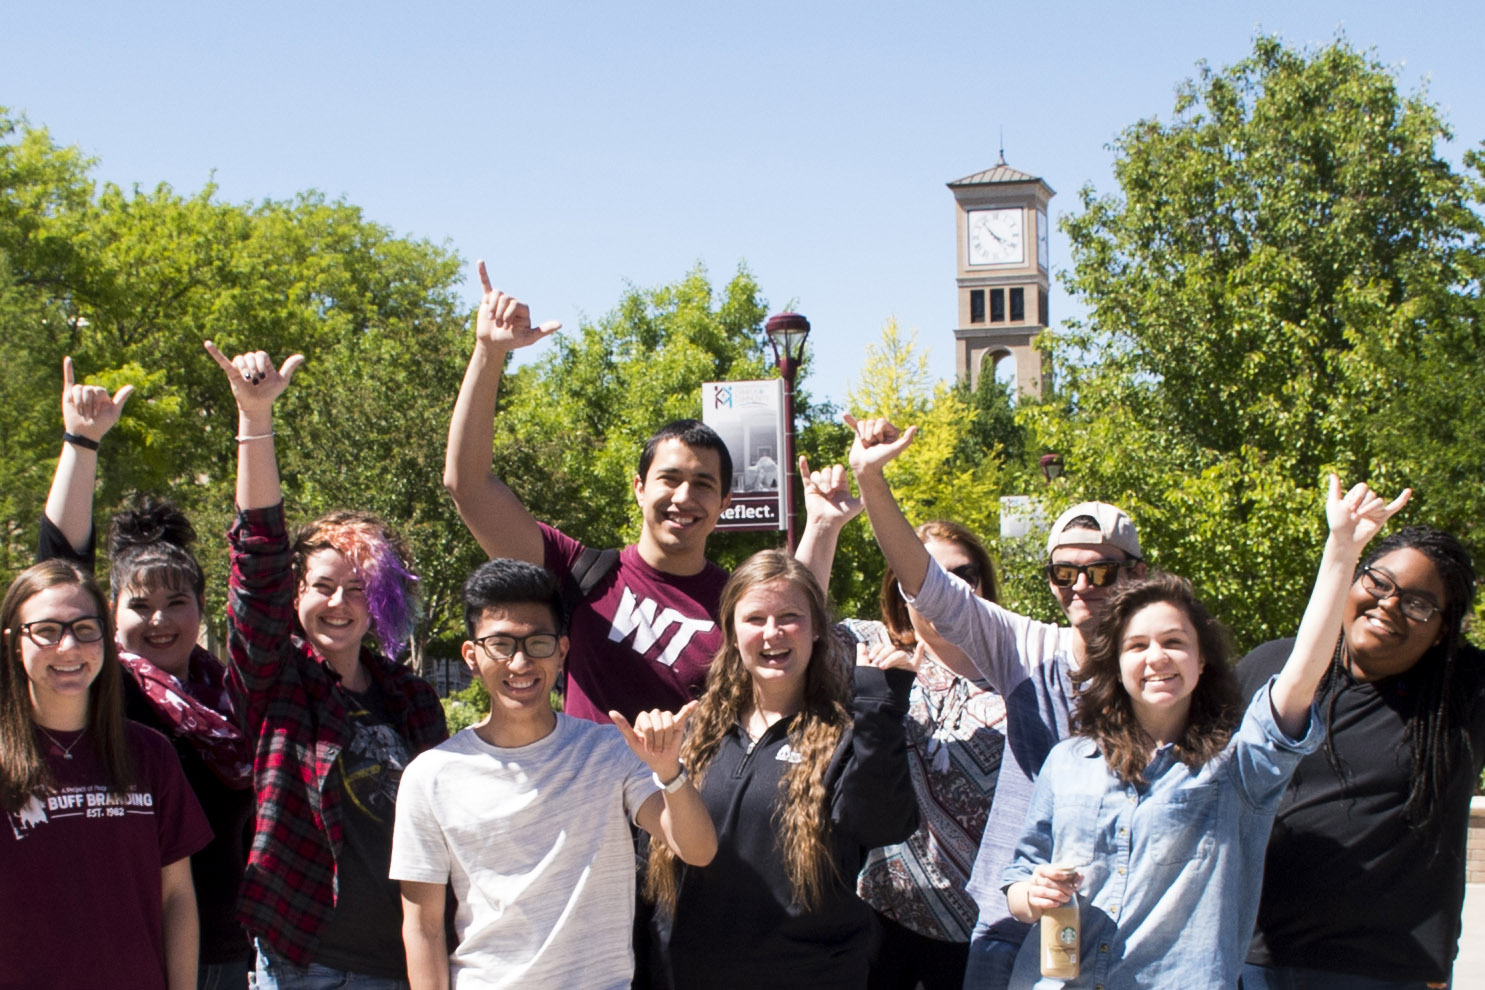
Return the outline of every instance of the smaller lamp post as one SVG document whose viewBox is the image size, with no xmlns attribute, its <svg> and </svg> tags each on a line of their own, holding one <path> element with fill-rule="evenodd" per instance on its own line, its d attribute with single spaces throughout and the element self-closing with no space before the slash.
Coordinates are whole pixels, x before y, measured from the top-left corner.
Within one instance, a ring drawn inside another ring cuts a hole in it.
<svg viewBox="0 0 1485 990">
<path fill-rule="evenodd" d="M 1039 463 L 1044 477 L 1049 484 L 1063 474 L 1063 460 L 1060 454 L 1053 452 L 1040 456 Z"/>
<path fill-rule="evenodd" d="M 766 331 L 773 348 L 777 367 L 785 383 L 785 440 L 781 478 L 785 487 L 785 507 L 788 548 L 792 552 L 796 545 L 796 520 L 793 481 L 796 472 L 795 457 L 794 393 L 796 376 L 803 357 L 805 343 L 810 331 L 809 321 L 801 313 L 785 312 L 770 317 L 766 324 Z"/>
</svg>

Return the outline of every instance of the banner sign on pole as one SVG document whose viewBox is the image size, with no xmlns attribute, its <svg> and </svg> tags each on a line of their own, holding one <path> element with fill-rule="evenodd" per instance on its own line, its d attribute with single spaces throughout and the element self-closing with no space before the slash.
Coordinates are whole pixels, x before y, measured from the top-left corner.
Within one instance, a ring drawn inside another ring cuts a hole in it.
<svg viewBox="0 0 1485 990">
<path fill-rule="evenodd" d="M 721 515 L 717 530 L 783 530 L 787 527 L 784 502 L 787 492 L 787 470 L 781 462 L 784 446 L 784 381 L 780 378 L 751 381 L 713 382 L 702 384 L 703 421 L 722 437 L 732 457 L 731 504 Z"/>
</svg>

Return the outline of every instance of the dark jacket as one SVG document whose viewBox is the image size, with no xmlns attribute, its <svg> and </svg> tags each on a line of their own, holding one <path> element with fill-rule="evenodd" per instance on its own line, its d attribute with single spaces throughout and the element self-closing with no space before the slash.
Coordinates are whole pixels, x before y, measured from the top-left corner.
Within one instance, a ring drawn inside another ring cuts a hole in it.
<svg viewBox="0 0 1485 990">
<path fill-rule="evenodd" d="M 865 985 L 871 912 L 855 893 L 855 881 L 868 849 L 905 840 L 916 829 L 918 814 L 908 766 L 903 722 L 913 678 L 912 671 L 857 667 L 854 725 L 847 731 L 826 771 L 832 827 L 830 836 L 834 868 L 820 906 L 806 913 L 793 904 L 792 888 L 778 847 L 782 779 L 789 766 L 791 718 L 778 721 L 753 746 L 740 726 L 733 726 L 707 770 L 701 791 L 718 833 L 719 851 L 708 867 L 684 867 L 674 917 L 658 921 L 665 965 L 675 990 L 698 988 L 858 988 Z"/>
</svg>

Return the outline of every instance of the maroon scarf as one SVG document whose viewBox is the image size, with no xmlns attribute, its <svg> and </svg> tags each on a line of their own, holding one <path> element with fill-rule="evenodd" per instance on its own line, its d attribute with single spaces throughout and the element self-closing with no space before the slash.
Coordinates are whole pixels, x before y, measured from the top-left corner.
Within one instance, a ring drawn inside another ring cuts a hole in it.
<svg viewBox="0 0 1485 990">
<path fill-rule="evenodd" d="M 171 727 L 172 734 L 189 742 L 209 768 L 229 787 L 240 790 L 252 786 L 252 746 L 235 724 L 232 704 L 225 688 L 224 666 L 198 645 L 189 658 L 187 686 L 183 686 L 177 678 L 139 655 L 120 650 L 120 660 L 150 702 L 162 723 Z"/>
</svg>

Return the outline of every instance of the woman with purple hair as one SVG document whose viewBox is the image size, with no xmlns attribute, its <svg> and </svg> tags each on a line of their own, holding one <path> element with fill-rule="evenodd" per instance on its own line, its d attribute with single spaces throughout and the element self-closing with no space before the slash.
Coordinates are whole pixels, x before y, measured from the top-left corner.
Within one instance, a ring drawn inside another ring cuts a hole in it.
<svg viewBox="0 0 1485 990">
<path fill-rule="evenodd" d="M 294 354 L 279 369 L 261 350 L 228 359 L 209 341 L 204 346 L 228 376 L 238 408 L 237 518 L 230 532 L 229 651 L 233 684 L 241 691 L 249 734 L 255 739 L 256 830 L 243 884 L 240 917 L 257 942 L 256 990 L 331 985 L 379 990 L 408 987 L 399 890 L 388 874 L 396 795 L 402 771 L 412 757 L 447 738 L 439 697 L 427 683 L 393 659 L 407 640 L 416 614 L 416 578 L 403 542 L 379 518 L 364 512 L 331 512 L 302 529 L 291 542 L 285 523 L 274 444 L 273 405 L 304 358 Z"/>
</svg>

